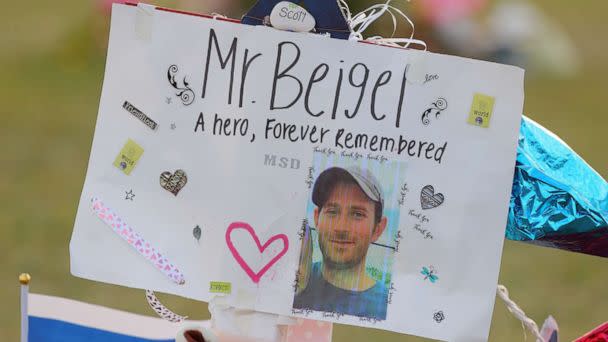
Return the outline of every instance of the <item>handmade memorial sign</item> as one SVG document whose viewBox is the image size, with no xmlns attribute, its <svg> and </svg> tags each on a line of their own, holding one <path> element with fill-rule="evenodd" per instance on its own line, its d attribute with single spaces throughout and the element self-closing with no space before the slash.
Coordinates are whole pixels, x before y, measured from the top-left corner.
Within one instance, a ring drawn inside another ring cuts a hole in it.
<svg viewBox="0 0 608 342">
<path fill-rule="evenodd" d="M 170 11 L 114 4 L 104 83 L 90 159 L 70 247 L 72 274 L 93 280 L 169 293 L 205 301 L 221 295 L 226 305 L 276 314 L 364 326 L 452 341 L 480 341 L 488 337 L 507 216 L 523 101 L 523 70 L 514 67 L 438 54 L 335 39 L 312 33 L 295 33 Z M 129 138 L 145 151 L 128 174 L 112 163 Z M 124 201 L 125 188 L 137 194 L 136 200 Z M 142 251 L 131 237 L 146 237 Z M 128 223 L 128 232 L 123 237 L 119 220 Z M 125 114 L 125 101 L 138 109 Z M 106 207 L 121 217 L 107 218 Z M 104 206 L 90 207 L 101 198 Z M 155 129 L 146 124 L 153 118 Z"/>
</svg>

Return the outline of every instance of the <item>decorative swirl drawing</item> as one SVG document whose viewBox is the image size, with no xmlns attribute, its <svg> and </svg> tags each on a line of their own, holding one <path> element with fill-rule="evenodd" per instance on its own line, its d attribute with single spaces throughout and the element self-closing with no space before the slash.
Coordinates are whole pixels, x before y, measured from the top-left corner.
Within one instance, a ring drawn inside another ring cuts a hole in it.
<svg viewBox="0 0 608 342">
<path fill-rule="evenodd" d="M 195 96 L 193 90 L 189 87 L 189 83 L 186 80 L 186 75 L 182 82 L 184 86 L 179 86 L 177 81 L 175 80 L 178 70 L 178 66 L 174 64 L 169 67 L 167 73 L 168 81 L 177 91 L 175 95 L 180 98 L 183 104 L 187 106 L 193 103 Z"/>
<path fill-rule="evenodd" d="M 435 118 L 437 119 L 443 110 L 447 109 L 447 102 L 444 98 L 440 98 L 431 104 L 433 106 L 424 111 L 421 117 L 421 120 L 424 125 L 428 125 L 430 122 L 429 116 L 433 113 L 435 114 Z"/>
</svg>

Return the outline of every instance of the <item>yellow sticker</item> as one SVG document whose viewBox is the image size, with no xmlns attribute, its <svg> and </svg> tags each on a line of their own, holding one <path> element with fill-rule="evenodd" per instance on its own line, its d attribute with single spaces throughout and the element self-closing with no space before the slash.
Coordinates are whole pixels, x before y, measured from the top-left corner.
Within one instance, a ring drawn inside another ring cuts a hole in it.
<svg viewBox="0 0 608 342">
<path fill-rule="evenodd" d="M 142 147 L 132 140 L 130 138 L 125 144 L 116 158 L 113 165 L 118 168 L 122 171 L 127 175 L 129 175 L 133 169 L 140 158 L 144 151 Z"/>
<path fill-rule="evenodd" d="M 231 292 L 231 283 L 229 282 L 221 282 L 211 281 L 210 283 L 210 287 L 209 291 L 212 293 L 217 293 L 230 294 Z"/>
<path fill-rule="evenodd" d="M 486 128 L 489 127 L 490 120 L 492 115 L 495 98 L 487 95 L 476 93 L 474 95 L 472 104 L 468 120 L 469 124 Z"/>
</svg>

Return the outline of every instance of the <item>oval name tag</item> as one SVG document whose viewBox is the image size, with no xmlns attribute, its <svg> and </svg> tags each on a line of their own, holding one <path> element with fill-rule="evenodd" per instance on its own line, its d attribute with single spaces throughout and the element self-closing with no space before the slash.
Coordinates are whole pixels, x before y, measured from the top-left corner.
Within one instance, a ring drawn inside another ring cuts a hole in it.
<svg viewBox="0 0 608 342">
<path fill-rule="evenodd" d="M 275 29 L 297 32 L 309 32 L 314 28 L 316 23 L 314 18 L 307 10 L 300 6 L 288 1 L 280 1 L 273 9 L 270 15 L 270 23 Z"/>
</svg>

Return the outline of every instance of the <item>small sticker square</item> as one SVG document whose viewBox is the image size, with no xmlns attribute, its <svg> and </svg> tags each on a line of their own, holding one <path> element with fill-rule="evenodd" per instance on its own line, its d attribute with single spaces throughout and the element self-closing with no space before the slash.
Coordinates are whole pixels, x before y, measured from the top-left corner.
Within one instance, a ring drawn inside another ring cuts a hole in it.
<svg viewBox="0 0 608 342">
<path fill-rule="evenodd" d="M 468 121 L 469 124 L 486 128 L 489 127 L 490 120 L 493 112 L 493 108 L 495 100 L 494 97 L 478 93 L 475 93 L 473 99 L 469 116 Z"/>
<path fill-rule="evenodd" d="M 122 171 L 127 175 L 129 175 L 137 163 L 144 151 L 144 149 L 131 139 L 128 140 L 123 147 L 117 156 L 113 164 L 116 167 Z"/>
<path fill-rule="evenodd" d="M 210 283 L 210 287 L 209 292 L 211 293 L 215 293 L 230 294 L 231 292 L 231 283 L 229 282 L 223 282 L 211 281 Z"/>
</svg>

